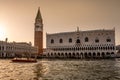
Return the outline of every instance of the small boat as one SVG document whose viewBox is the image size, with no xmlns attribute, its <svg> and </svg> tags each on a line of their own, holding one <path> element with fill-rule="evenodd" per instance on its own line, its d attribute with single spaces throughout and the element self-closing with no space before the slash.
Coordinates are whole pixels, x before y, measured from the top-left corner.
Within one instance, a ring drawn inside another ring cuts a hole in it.
<svg viewBox="0 0 120 80">
<path fill-rule="evenodd" d="M 37 62 L 37 55 L 35 53 L 34 58 L 31 58 L 31 52 L 25 52 L 23 53 L 21 58 L 18 58 L 17 56 L 11 60 L 13 61 L 11 62 L 20 62 L 33 63 Z M 31 51 L 31 50 L 30 49 L 30 51 Z"/>
<path fill-rule="evenodd" d="M 11 62 L 24 62 L 33 63 L 38 61 L 36 59 L 28 58 L 15 58 L 11 60 L 13 61 Z"/>
</svg>

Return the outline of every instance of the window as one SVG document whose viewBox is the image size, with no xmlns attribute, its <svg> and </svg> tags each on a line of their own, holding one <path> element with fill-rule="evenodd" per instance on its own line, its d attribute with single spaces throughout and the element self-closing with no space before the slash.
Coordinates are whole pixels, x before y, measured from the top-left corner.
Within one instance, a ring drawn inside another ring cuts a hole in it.
<svg viewBox="0 0 120 80">
<path fill-rule="evenodd" d="M 55 40 L 51 39 L 51 43 L 54 43 L 54 41 Z"/>
<path fill-rule="evenodd" d="M 67 53 L 64 54 L 67 56 Z"/>
<path fill-rule="evenodd" d="M 61 39 L 60 38 L 59 43 L 63 43 L 63 39 Z"/>
<path fill-rule="evenodd" d="M 95 42 L 98 43 L 99 43 L 99 39 L 95 39 Z"/>
<path fill-rule="evenodd" d="M 73 56 L 75 56 L 75 53 L 73 53 Z"/>
<path fill-rule="evenodd" d="M 69 43 L 72 43 L 72 39 L 70 37 L 69 39 Z"/>
<path fill-rule="evenodd" d="M 36 26 L 36 28 L 39 28 L 39 26 Z"/>
<path fill-rule="evenodd" d="M 69 53 L 69 56 L 71 56 L 71 53 Z"/>
<path fill-rule="evenodd" d="M 48 52 L 48 57 L 50 55 Z"/>
<path fill-rule="evenodd" d="M 80 41 L 81 40 L 77 39 L 76 43 L 80 43 Z"/>
<path fill-rule="evenodd" d="M 108 42 L 111 42 L 111 39 L 109 38 L 105 40 Z"/>
<path fill-rule="evenodd" d="M 97 56 L 100 56 L 100 53 L 98 51 Z"/>
<path fill-rule="evenodd" d="M 60 53 L 57 54 L 60 56 Z"/>
<path fill-rule="evenodd" d="M 76 54 L 79 56 L 79 53 Z"/>
<path fill-rule="evenodd" d="M 4 46 L 3 45 L 2 50 L 4 50 Z"/>
<path fill-rule="evenodd" d="M 53 53 L 51 53 L 51 56 L 53 56 Z"/>
<path fill-rule="evenodd" d="M 88 55 L 91 56 L 91 53 L 89 51 Z"/>
<path fill-rule="evenodd" d="M 88 42 L 89 40 L 87 36 L 85 39 L 85 42 Z"/>
</svg>

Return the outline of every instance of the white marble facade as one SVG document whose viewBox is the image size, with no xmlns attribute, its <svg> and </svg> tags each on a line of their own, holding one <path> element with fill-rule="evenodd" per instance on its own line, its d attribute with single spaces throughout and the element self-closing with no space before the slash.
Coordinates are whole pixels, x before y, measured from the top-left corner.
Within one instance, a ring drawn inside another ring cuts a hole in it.
<svg viewBox="0 0 120 80">
<path fill-rule="evenodd" d="M 116 53 L 115 50 L 115 29 L 111 29 L 107 30 L 103 29 L 99 30 L 81 31 L 77 28 L 77 30 L 72 32 L 65 32 L 49 34 L 47 32 L 46 37 L 46 46 L 47 48 L 45 54 L 44 52 L 44 56 L 49 57 L 60 57 L 64 58 L 68 57 L 77 58 L 99 58 L 110 57 L 114 57 Z"/>
<path fill-rule="evenodd" d="M 0 58 L 4 58 L 7 57 L 5 58 L 10 57 L 15 57 L 16 54 L 22 55 L 23 53 L 30 54 L 36 54 L 38 52 L 37 47 L 32 46 L 31 43 L 21 42 L 10 42 L 4 41 L 0 41 Z"/>
</svg>

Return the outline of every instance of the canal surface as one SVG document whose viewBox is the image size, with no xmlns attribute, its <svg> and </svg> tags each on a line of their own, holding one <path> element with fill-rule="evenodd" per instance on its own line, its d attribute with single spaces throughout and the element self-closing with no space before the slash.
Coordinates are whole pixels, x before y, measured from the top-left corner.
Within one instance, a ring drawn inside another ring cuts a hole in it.
<svg viewBox="0 0 120 80">
<path fill-rule="evenodd" d="M 120 60 L 116 59 L 117 60 L 58 60 L 54 59 L 50 60 L 38 60 L 38 62 L 36 63 L 14 63 L 9 59 L 4 59 L 6 60 L 0 59 L 0 80 L 120 80 Z"/>
</svg>

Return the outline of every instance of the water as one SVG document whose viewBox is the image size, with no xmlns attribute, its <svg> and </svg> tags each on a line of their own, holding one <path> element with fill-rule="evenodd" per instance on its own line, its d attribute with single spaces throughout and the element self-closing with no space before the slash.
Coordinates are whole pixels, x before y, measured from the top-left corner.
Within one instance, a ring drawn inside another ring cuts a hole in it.
<svg viewBox="0 0 120 80">
<path fill-rule="evenodd" d="M 5 60 L 1 59 L 0 62 L 0 80 L 120 80 L 120 61 L 118 60 L 85 60 L 55 60 L 57 59 L 49 60 L 40 60 L 36 63 L 14 63 L 10 61 L 12 60 Z"/>
</svg>

